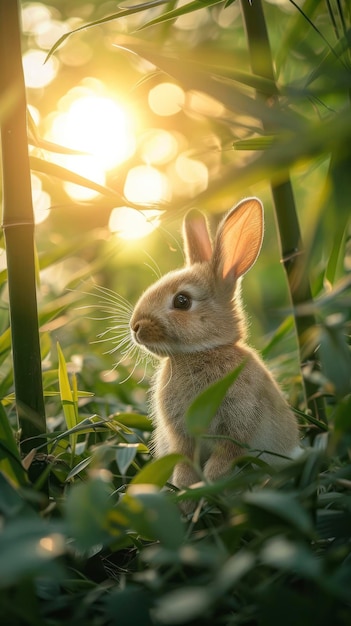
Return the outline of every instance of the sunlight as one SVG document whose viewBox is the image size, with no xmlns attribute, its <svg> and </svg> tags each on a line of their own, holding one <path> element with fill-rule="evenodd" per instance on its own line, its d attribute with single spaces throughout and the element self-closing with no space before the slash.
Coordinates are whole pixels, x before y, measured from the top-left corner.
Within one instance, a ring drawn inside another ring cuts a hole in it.
<svg viewBox="0 0 351 626">
<path fill-rule="evenodd" d="M 107 172 L 116 167 L 133 155 L 136 144 L 135 136 L 131 118 L 125 108 L 119 103 L 111 98 L 94 94 L 93 89 L 81 88 L 72 90 L 59 102 L 59 108 L 64 109 L 54 115 L 45 138 L 53 142 L 84 153 L 80 155 L 55 155 L 55 162 L 97 183 L 104 185 Z M 98 194 L 92 190 L 66 182 L 65 187 L 68 194 L 74 199 L 80 200 L 93 198 Z"/>
<path fill-rule="evenodd" d="M 96 95 L 89 91 L 87 95 L 82 95 L 71 102 L 68 110 L 57 114 L 53 121 L 50 136 L 51 140 L 76 150 L 86 153 L 99 159 L 104 169 L 108 170 L 118 165 L 131 156 L 135 150 L 135 140 L 131 121 L 125 109 L 118 103 L 109 98 Z"/>
<path fill-rule="evenodd" d="M 158 227 L 160 223 L 159 218 L 162 212 L 155 210 L 148 210 L 138 211 L 134 209 L 126 207 L 119 207 L 112 210 L 109 222 L 109 228 L 111 232 L 115 232 L 122 238 L 128 240 L 139 239 L 148 235 Z"/>
</svg>

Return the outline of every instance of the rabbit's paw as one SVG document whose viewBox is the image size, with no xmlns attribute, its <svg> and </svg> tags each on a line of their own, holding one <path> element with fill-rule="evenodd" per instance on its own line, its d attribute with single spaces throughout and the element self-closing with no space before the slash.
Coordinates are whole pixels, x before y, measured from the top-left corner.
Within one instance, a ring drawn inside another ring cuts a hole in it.
<svg viewBox="0 0 351 626">
<path fill-rule="evenodd" d="M 194 484 L 199 482 L 199 476 L 191 465 L 186 463 L 180 463 L 174 468 L 173 478 L 173 482 L 175 486 L 181 489 L 189 487 Z"/>
</svg>

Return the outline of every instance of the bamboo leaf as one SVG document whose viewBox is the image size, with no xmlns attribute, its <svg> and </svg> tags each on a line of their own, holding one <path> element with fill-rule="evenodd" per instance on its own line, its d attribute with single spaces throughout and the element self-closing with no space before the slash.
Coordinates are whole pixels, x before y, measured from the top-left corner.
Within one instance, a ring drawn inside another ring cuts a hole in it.
<svg viewBox="0 0 351 626">
<path fill-rule="evenodd" d="M 342 320 L 333 318 L 326 321 L 320 328 L 320 353 L 324 374 L 332 384 L 338 397 L 343 397 L 351 392 L 351 351 L 347 339 L 344 326 Z"/>
<path fill-rule="evenodd" d="M 105 196 L 110 197 L 123 201 L 123 204 L 129 204 L 120 194 L 113 190 L 98 184 L 63 167 L 43 159 L 37 157 L 31 156 L 30 161 L 31 169 L 38 171 L 49 176 L 53 176 L 61 179 L 66 182 L 70 182 L 93 190 Z"/>
<path fill-rule="evenodd" d="M 313 536 L 313 527 L 311 519 L 307 512 L 299 503 L 295 495 L 290 493 L 284 493 L 268 489 L 264 489 L 260 491 L 245 494 L 243 500 L 251 508 L 257 510 L 253 515 L 258 514 L 258 510 L 266 511 L 289 525 L 303 534 L 310 537 Z"/>
<path fill-rule="evenodd" d="M 123 477 L 125 476 L 128 469 L 131 464 L 134 460 L 137 453 L 139 444 L 137 443 L 120 443 L 117 448 L 116 453 L 116 462 L 120 471 Z"/>
<path fill-rule="evenodd" d="M 238 82 L 229 78 L 208 71 L 205 65 L 193 61 L 187 57 L 183 59 L 181 55 L 174 57 L 164 54 L 160 54 L 159 49 L 151 45 L 145 45 L 131 38 L 121 47 L 132 52 L 149 61 L 163 71 L 176 79 L 186 89 L 203 91 L 223 104 L 228 110 L 250 116 L 272 127 L 276 127 L 279 122 L 281 127 L 294 133 L 302 129 L 303 120 L 295 112 L 288 110 L 283 111 L 276 105 L 268 105 L 256 99 L 254 95 L 248 96 L 245 90 L 239 87 Z"/>
<path fill-rule="evenodd" d="M 58 39 L 49 51 L 46 58 L 46 62 L 56 51 L 70 36 L 83 30 L 102 25 L 109 22 L 150 9 L 170 3 L 170 0 L 153 0 L 124 9 L 123 8 L 119 11 L 102 18 L 83 25 L 65 34 Z"/>
<path fill-rule="evenodd" d="M 187 411 L 185 417 L 185 421 L 188 432 L 194 436 L 200 436 L 206 434 L 212 420 L 224 398 L 228 390 L 238 377 L 245 365 L 245 360 L 233 371 L 220 380 L 213 383 L 197 396 Z"/>
<path fill-rule="evenodd" d="M 248 139 L 235 141 L 233 144 L 233 148 L 236 150 L 265 150 L 271 147 L 277 139 L 277 135 L 264 135 L 266 136 L 252 138 Z"/>
<path fill-rule="evenodd" d="M 322 575 L 322 570 L 321 563 L 306 545 L 291 541 L 284 537 L 276 537 L 269 540 L 265 545 L 261 553 L 261 557 L 264 563 L 282 570 L 297 573 L 304 578 L 312 580 L 318 580 Z"/>
<path fill-rule="evenodd" d="M 63 408 L 66 425 L 68 429 L 72 429 L 78 425 L 78 414 L 77 395 L 75 378 L 74 374 L 72 377 L 73 385 L 73 392 L 71 388 L 65 359 L 59 343 L 57 343 L 57 348 L 59 364 L 59 383 L 60 395 Z M 70 442 L 72 450 L 72 455 L 74 456 L 77 439 L 77 433 L 70 433 Z"/>
<path fill-rule="evenodd" d="M 129 520 L 130 526 L 134 529 L 143 537 L 147 539 L 157 541 L 170 550 L 177 550 L 182 546 L 185 537 L 184 526 L 181 521 L 180 514 L 175 504 L 162 492 L 156 492 L 152 489 L 145 489 L 144 485 L 135 485 L 128 492 L 117 509 L 117 515 L 124 513 Z"/>
<path fill-rule="evenodd" d="M 151 419 L 145 415 L 134 413 L 118 413 L 112 417 L 118 422 L 129 428 L 142 430 L 143 431 L 152 432 L 153 428 Z"/>
<path fill-rule="evenodd" d="M 170 477 L 176 464 L 184 459 L 182 455 L 173 453 L 153 461 L 144 466 L 132 480 L 130 484 L 133 485 L 149 484 L 154 485 L 160 488 L 164 486 L 167 481 Z"/>
<path fill-rule="evenodd" d="M 147 22 L 137 30 L 141 30 L 149 27 L 155 25 L 189 14 L 201 9 L 208 8 L 212 6 L 223 2 L 223 0 L 194 0 L 177 8 L 172 10 L 162 14 L 162 15 Z"/>
<path fill-rule="evenodd" d="M 12 329 L 8 328 L 1 334 L 0 339 L 0 363 L 7 357 L 11 348 L 11 330 Z"/>
<path fill-rule="evenodd" d="M 0 403 L 0 471 L 12 481 L 17 486 L 27 484 L 27 478 L 26 473 L 22 465 L 20 456 L 13 432 L 4 409 Z"/>
</svg>

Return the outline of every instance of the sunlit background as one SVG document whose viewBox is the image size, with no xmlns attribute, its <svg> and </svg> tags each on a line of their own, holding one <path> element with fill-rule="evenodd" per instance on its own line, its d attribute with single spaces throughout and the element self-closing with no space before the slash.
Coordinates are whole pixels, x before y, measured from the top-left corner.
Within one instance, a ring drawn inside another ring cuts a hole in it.
<svg viewBox="0 0 351 626">
<path fill-rule="evenodd" d="M 240 167 L 252 154 L 233 150 L 233 142 L 251 135 L 257 122 L 244 111 L 234 113 L 217 100 L 200 90 L 191 88 L 191 80 L 182 81 L 183 87 L 148 61 L 126 50 L 125 38 L 136 32 L 146 21 L 166 10 L 166 6 L 156 6 L 144 16 L 142 12 L 74 33 L 47 59 L 48 52 L 61 36 L 119 9 L 106 2 L 72 2 L 68 0 L 52 0 L 49 5 L 43 2 L 22 2 L 23 41 L 23 62 L 30 116 L 31 152 L 44 166 L 33 171 L 32 184 L 38 242 L 45 262 L 41 264 L 41 297 L 48 300 L 92 277 L 95 282 L 106 286 L 133 301 L 155 277 L 184 263 L 179 230 L 184 209 L 194 206 L 207 212 L 221 214 L 240 198 L 230 189 L 223 190 L 214 184 L 235 166 Z M 248 59 L 242 52 L 246 46 L 239 5 L 220 3 L 174 20 L 167 36 L 169 42 L 201 65 L 219 66 L 223 75 L 230 77 L 233 70 L 248 71 Z M 275 276 L 276 291 L 281 290 L 279 253 L 272 220 L 267 220 L 265 239 L 272 265 L 269 276 Z M 54 174 L 50 169 L 53 164 L 104 187 L 108 192 L 104 194 L 88 185 L 77 185 L 65 175 Z M 162 41 L 159 28 L 142 30 L 142 39 L 146 47 Z M 251 300 L 257 308 L 261 306 L 262 289 L 251 288 Z M 262 277 L 252 272 L 245 281 L 245 286 L 255 281 L 262 282 Z M 245 189 L 245 193 L 261 195 L 261 189 Z M 211 186 L 211 196 L 206 205 L 203 197 Z"/>
<path fill-rule="evenodd" d="M 126 20 L 116 21 L 102 29 L 92 29 L 86 34 L 78 34 L 71 37 L 46 61 L 47 52 L 61 36 L 89 19 L 89 4 L 85 7 L 80 17 L 71 15 L 67 3 L 63 3 L 63 11 L 69 16 L 65 19 L 58 8 L 35 2 L 24 4 L 22 12 L 23 30 L 26 37 L 27 48 L 24 52 L 23 63 L 31 115 L 41 138 L 48 142 L 70 149 L 72 153 L 55 152 L 34 144 L 32 154 L 57 164 L 98 184 L 117 190 L 126 201 L 111 208 L 107 227 L 125 239 L 137 239 L 150 233 L 158 224 L 163 208 L 179 198 L 194 196 L 207 188 L 210 169 L 215 172 L 221 160 L 218 137 L 208 127 L 200 139 L 193 130 L 191 134 L 185 132 L 206 114 L 214 119 L 223 113 L 223 106 L 204 94 L 194 91 L 187 92 L 164 76 L 148 81 L 137 91 L 135 87 L 139 80 L 155 70 L 151 65 L 129 58 L 115 47 L 116 36 L 137 25 L 142 18 L 138 15 Z M 50 214 L 50 206 L 59 204 L 93 202 L 100 196 L 96 190 L 69 182 L 57 182 L 57 188 L 46 185 L 45 178 L 36 173 L 33 177 L 33 198 L 37 223 L 43 222 Z M 211 19 L 209 13 L 205 10 L 176 20 L 174 29 L 188 37 L 198 31 L 199 19 L 205 24 Z M 229 8 L 225 14 L 226 25 L 220 11 L 213 15 L 223 29 L 235 19 L 236 9 Z M 111 75 L 111 58 L 108 71 L 104 72 L 103 57 L 108 54 L 116 58 L 115 76 Z"/>
</svg>

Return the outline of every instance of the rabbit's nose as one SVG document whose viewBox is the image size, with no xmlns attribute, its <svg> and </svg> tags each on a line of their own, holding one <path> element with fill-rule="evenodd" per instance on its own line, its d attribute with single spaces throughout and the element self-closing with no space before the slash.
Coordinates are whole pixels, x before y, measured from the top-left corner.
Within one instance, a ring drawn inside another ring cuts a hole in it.
<svg viewBox="0 0 351 626">
<path fill-rule="evenodd" d="M 131 324 L 131 328 L 134 333 L 137 334 L 140 328 L 140 323 L 138 322 L 136 322 Z"/>
<path fill-rule="evenodd" d="M 153 343 L 161 341 L 165 339 L 165 334 L 162 323 L 161 323 L 156 319 L 149 317 L 140 318 L 134 321 L 133 319 L 131 322 L 131 328 L 133 335 L 134 340 L 138 343 L 142 344 L 146 344 Z"/>
</svg>

